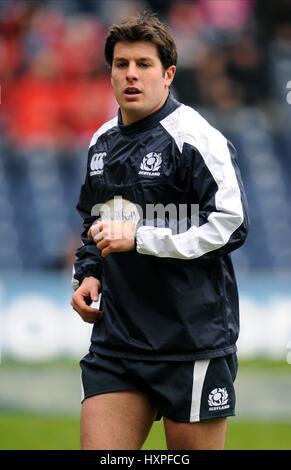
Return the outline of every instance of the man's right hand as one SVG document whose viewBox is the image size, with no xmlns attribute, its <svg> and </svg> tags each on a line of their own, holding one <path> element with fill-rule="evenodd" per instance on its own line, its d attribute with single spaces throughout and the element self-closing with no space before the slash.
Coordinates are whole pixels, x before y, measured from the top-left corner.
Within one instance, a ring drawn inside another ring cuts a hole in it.
<svg viewBox="0 0 291 470">
<path fill-rule="evenodd" d="M 98 291 L 101 285 L 99 280 L 91 276 L 84 279 L 79 287 L 72 296 L 71 305 L 75 311 L 79 314 L 84 321 L 90 323 L 94 323 L 99 320 L 102 315 L 102 311 L 90 306 L 93 300 L 94 302 L 98 301 L 99 295 Z"/>
</svg>

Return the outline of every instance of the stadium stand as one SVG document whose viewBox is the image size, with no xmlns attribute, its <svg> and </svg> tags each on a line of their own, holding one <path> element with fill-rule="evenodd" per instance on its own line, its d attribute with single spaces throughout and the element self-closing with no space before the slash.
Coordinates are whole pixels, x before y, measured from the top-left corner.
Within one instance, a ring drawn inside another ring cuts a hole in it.
<svg viewBox="0 0 291 470">
<path fill-rule="evenodd" d="M 85 170 L 87 146 L 91 135 L 102 122 L 112 117 L 116 109 L 107 79 L 107 69 L 102 56 L 102 50 L 107 24 L 118 19 L 122 13 L 130 14 L 139 9 L 154 5 L 143 1 L 119 2 L 124 8 L 114 8 L 115 1 L 50 1 L 44 2 L 7 0 L 0 3 L 0 78 L 2 87 L 0 130 L 0 269 L 18 270 L 64 268 L 70 264 L 75 245 L 78 244 L 81 222 L 74 208 Z M 286 84 L 291 78 L 291 49 L 290 2 L 281 2 L 286 8 L 278 12 L 277 2 L 270 1 L 266 12 L 260 0 L 236 2 L 236 14 L 227 10 L 232 2 L 224 2 L 225 15 L 216 15 L 208 1 L 164 2 L 160 0 L 156 5 L 172 27 L 181 48 L 181 63 L 174 91 L 177 98 L 197 108 L 236 145 L 250 206 L 251 230 L 247 243 L 233 257 L 238 268 L 245 271 L 254 270 L 276 271 L 290 269 L 291 261 L 290 233 L 291 229 L 291 188 L 290 184 L 291 164 L 291 106 L 287 102 Z M 193 56 L 189 55 L 193 47 Z"/>
</svg>

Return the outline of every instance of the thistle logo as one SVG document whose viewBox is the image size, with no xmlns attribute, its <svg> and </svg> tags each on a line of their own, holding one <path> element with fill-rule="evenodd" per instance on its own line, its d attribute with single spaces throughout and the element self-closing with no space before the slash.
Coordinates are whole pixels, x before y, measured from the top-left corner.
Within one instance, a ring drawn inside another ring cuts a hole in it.
<svg viewBox="0 0 291 470">
<path fill-rule="evenodd" d="M 231 406 L 227 404 L 229 399 L 228 398 L 228 394 L 226 388 L 214 388 L 210 393 L 208 399 L 209 411 L 212 411 L 226 409 L 230 407 Z"/>
<path fill-rule="evenodd" d="M 106 155 L 106 152 L 102 152 L 100 153 L 95 153 L 92 157 L 90 164 L 91 172 L 90 171 L 90 176 L 103 174 L 104 162 L 104 160 L 103 160 Z"/>
<path fill-rule="evenodd" d="M 151 152 L 145 156 L 141 162 L 139 174 L 142 175 L 159 176 L 160 174 L 159 170 L 161 166 L 162 162 L 162 158 L 161 153 L 153 152 Z"/>
</svg>

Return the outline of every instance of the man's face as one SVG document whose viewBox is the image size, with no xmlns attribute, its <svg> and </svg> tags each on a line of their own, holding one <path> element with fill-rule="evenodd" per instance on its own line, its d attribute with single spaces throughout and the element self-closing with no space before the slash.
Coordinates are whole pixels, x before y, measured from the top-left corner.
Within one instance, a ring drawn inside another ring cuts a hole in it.
<svg viewBox="0 0 291 470">
<path fill-rule="evenodd" d="M 136 42 L 117 42 L 114 48 L 111 76 L 111 81 L 116 98 L 119 104 L 124 125 L 130 124 L 145 117 L 160 108 L 164 103 L 168 95 L 170 85 L 174 77 L 176 68 L 173 64 L 165 72 L 159 57 L 156 45 L 145 41 L 138 41 Z"/>
</svg>

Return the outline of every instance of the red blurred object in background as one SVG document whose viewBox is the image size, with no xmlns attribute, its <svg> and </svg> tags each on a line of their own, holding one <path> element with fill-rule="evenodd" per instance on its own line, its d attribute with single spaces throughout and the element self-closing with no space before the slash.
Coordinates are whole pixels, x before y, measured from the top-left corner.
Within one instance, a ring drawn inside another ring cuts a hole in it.
<svg viewBox="0 0 291 470">
<path fill-rule="evenodd" d="M 9 117 L 8 134 L 10 138 L 19 143 L 28 144 L 35 142 L 42 145 L 68 145 L 72 144 L 71 140 L 88 142 L 92 135 L 103 122 L 114 116 L 116 110 L 116 106 L 108 76 L 104 75 L 93 80 L 70 80 L 58 81 L 27 75 L 19 80 L 16 86 L 7 89 L 5 102 Z"/>
</svg>

